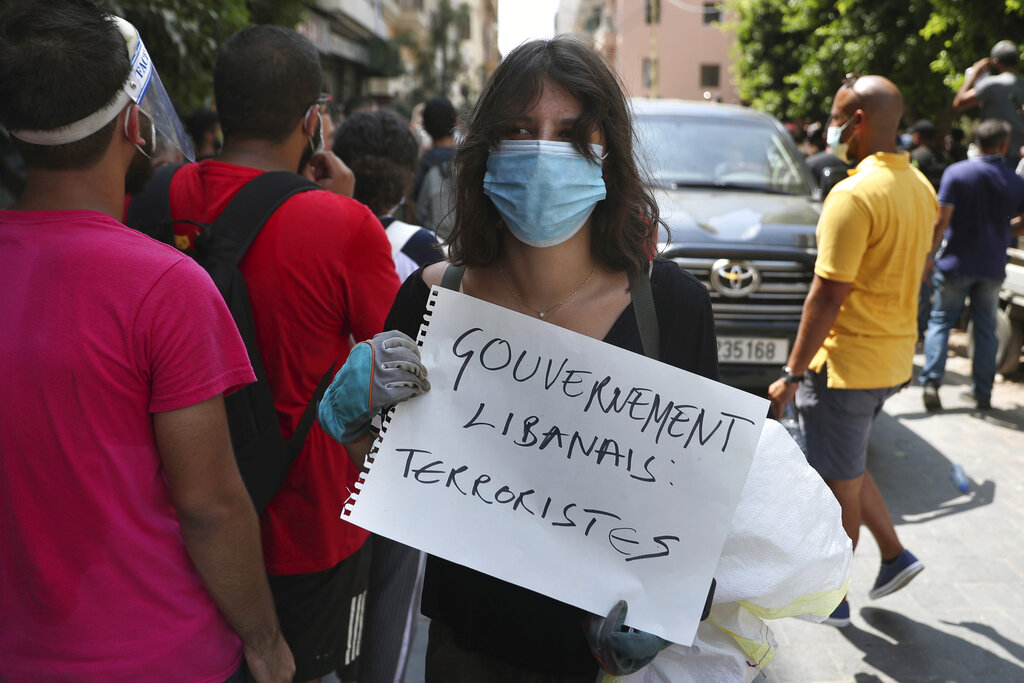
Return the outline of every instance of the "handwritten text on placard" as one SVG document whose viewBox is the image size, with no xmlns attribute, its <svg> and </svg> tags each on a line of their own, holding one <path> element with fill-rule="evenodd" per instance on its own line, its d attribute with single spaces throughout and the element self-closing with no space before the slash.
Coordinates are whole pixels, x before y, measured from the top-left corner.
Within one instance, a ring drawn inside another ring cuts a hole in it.
<svg viewBox="0 0 1024 683">
<path fill-rule="evenodd" d="M 434 288 L 430 296 L 428 322 L 420 332 L 421 349 L 432 387 L 429 393 L 399 406 L 389 419 L 365 482 L 345 511 L 346 519 L 375 532 L 596 613 L 605 613 L 619 597 L 629 601 L 629 624 L 681 643 L 691 642 L 732 514 L 742 488 L 766 410 L 764 400 L 635 354 L 454 292 Z"/>
</svg>

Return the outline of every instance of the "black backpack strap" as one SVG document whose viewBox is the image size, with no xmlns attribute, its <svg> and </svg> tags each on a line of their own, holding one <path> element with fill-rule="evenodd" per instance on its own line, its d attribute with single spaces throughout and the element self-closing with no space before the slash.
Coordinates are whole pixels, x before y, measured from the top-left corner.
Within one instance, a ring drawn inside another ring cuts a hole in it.
<svg viewBox="0 0 1024 683">
<path fill-rule="evenodd" d="M 656 360 L 660 360 L 660 332 L 650 279 L 647 272 L 643 271 L 636 277 L 631 279 L 630 292 L 635 315 L 645 355 Z"/>
<path fill-rule="evenodd" d="M 218 251 L 218 256 L 236 268 L 268 219 L 289 198 L 297 193 L 322 188 L 312 181 L 298 174 L 282 171 L 274 171 L 261 174 L 244 185 L 231 200 L 214 223 L 196 237 L 196 251 L 209 256 L 211 249 Z M 295 431 L 287 443 L 291 463 L 301 450 L 316 417 L 317 408 L 333 376 L 333 367 L 329 367 L 322 378 Z"/>
<path fill-rule="evenodd" d="M 169 198 L 171 182 L 175 173 L 183 164 L 164 165 L 157 169 L 144 191 L 132 196 L 125 219 L 125 224 L 151 237 L 167 244 L 174 245 L 174 233 Z"/>
<path fill-rule="evenodd" d="M 219 256 L 237 266 L 266 222 L 282 203 L 296 193 L 320 188 L 316 183 L 300 175 L 284 171 L 272 171 L 260 174 L 241 188 L 211 227 L 196 237 L 196 249 L 200 251 L 210 248 L 210 243 L 215 244 L 217 250 L 222 252 Z M 215 234 L 216 240 L 210 239 Z"/>
<path fill-rule="evenodd" d="M 455 291 L 459 291 L 465 270 L 465 266 L 457 266 L 449 264 L 442 276 L 441 287 Z"/>
<path fill-rule="evenodd" d="M 310 402 L 307 406 L 293 434 L 287 441 L 289 456 L 293 462 L 303 447 L 307 436 L 317 416 L 318 407 L 335 373 L 332 365 L 323 376 Z"/>
<path fill-rule="evenodd" d="M 635 278 L 631 278 L 631 297 L 635 315 L 645 355 L 653 360 L 660 360 L 660 328 L 657 318 L 654 297 L 649 272 L 653 273 L 653 262 L 648 271 L 643 271 Z M 717 581 L 713 576 L 699 620 L 704 621 L 709 617 L 716 591 Z"/>
</svg>

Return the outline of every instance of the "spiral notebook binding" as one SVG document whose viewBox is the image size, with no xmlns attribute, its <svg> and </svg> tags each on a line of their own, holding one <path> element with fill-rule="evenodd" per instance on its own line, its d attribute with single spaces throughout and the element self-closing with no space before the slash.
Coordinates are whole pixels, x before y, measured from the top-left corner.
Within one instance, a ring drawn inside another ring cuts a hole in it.
<svg viewBox="0 0 1024 683">
<path fill-rule="evenodd" d="M 423 322 L 420 327 L 417 336 L 416 342 L 418 346 L 422 347 L 426 337 L 434 307 L 435 307 L 439 289 L 435 286 L 431 290 L 426 303 L 426 307 L 423 318 Z"/>
<path fill-rule="evenodd" d="M 366 479 L 373 467 L 381 442 L 389 424 L 390 424 L 395 407 L 393 406 L 381 417 L 381 428 L 365 459 L 365 471 L 360 473 L 357 479 L 353 484 L 354 490 L 349 489 L 349 495 L 343 505 L 343 509 L 341 517 L 345 518 L 351 515 L 352 507 L 355 503 L 365 483 Z"/>
<path fill-rule="evenodd" d="M 369 474 L 372 468 L 382 440 L 392 419 L 395 409 L 393 405 L 381 418 L 381 427 L 378 435 L 367 454 L 365 461 L 365 471 L 360 474 L 354 484 L 354 490 L 349 489 L 349 495 L 343 505 L 342 519 L 351 515 L 352 508 L 355 504 Z M 424 315 L 424 319 L 418 332 L 416 343 L 422 347 L 428 331 L 430 321 L 437 299 L 438 290 L 435 286 L 429 294 Z"/>
</svg>

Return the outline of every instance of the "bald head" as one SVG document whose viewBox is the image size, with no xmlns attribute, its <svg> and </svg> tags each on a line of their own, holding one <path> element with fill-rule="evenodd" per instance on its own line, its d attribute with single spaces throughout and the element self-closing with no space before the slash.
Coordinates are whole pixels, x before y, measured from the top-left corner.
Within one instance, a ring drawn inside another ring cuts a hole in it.
<svg viewBox="0 0 1024 683">
<path fill-rule="evenodd" d="M 866 76 L 856 80 L 850 88 L 860 102 L 860 106 L 874 127 L 884 128 L 886 133 L 895 138 L 903 111 L 903 103 L 902 96 L 898 88 L 889 80 L 880 76 Z"/>
<path fill-rule="evenodd" d="M 835 125 L 841 125 L 852 118 L 853 131 L 849 143 L 849 153 L 853 160 L 858 161 L 877 152 L 896 152 L 895 142 L 903 110 L 902 96 L 898 88 L 889 80 L 880 76 L 863 76 L 841 87 L 837 93 L 832 108 L 832 120 Z"/>
</svg>

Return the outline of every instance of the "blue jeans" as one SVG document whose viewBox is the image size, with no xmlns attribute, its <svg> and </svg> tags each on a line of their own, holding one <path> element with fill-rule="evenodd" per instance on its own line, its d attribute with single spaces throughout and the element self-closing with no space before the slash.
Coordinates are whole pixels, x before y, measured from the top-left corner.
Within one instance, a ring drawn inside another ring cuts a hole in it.
<svg viewBox="0 0 1024 683">
<path fill-rule="evenodd" d="M 920 376 L 921 383 L 940 384 L 944 373 L 947 355 L 949 331 L 955 326 L 960 317 L 966 300 L 970 297 L 970 313 L 973 324 L 974 356 L 972 366 L 972 392 L 976 399 L 990 399 L 994 380 L 997 348 L 996 330 L 996 316 L 999 300 L 999 293 L 1004 280 L 964 276 L 953 276 L 936 269 L 932 283 L 934 288 L 932 308 L 924 343 L 925 361 Z"/>
</svg>

